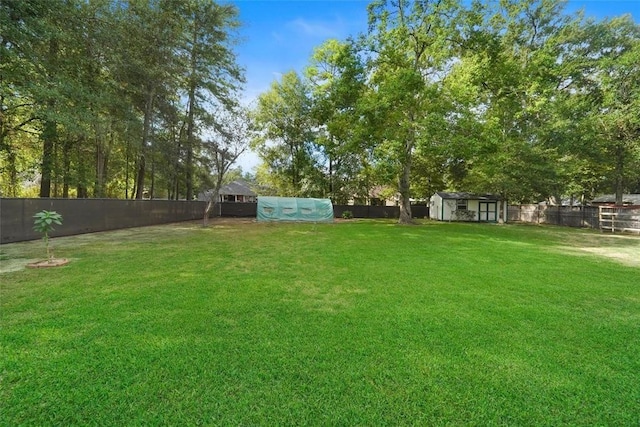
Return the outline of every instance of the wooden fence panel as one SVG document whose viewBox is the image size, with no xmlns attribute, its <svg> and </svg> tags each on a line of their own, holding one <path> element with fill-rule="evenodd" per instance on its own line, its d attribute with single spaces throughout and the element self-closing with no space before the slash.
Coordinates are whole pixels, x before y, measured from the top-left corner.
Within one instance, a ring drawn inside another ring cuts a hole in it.
<svg viewBox="0 0 640 427">
<path fill-rule="evenodd" d="M 559 225 L 562 226 L 588 228 L 599 228 L 599 223 L 598 208 L 589 206 L 575 206 L 577 207 L 565 206 L 529 205 L 513 205 L 508 207 L 508 221 L 541 224 Z"/>
</svg>

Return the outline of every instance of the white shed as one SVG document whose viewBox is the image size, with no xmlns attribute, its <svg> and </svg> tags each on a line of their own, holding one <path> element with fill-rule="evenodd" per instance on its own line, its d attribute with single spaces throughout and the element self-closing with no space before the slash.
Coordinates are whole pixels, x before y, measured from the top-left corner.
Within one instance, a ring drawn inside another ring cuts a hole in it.
<svg viewBox="0 0 640 427">
<path fill-rule="evenodd" d="M 498 222 L 501 216 L 504 221 L 507 217 L 507 203 L 501 203 L 501 197 L 493 194 L 475 194 L 463 192 L 436 192 L 430 199 L 430 218 L 443 221 L 464 221 L 487 222 Z M 503 215 L 498 214 L 501 207 L 504 210 Z"/>
</svg>

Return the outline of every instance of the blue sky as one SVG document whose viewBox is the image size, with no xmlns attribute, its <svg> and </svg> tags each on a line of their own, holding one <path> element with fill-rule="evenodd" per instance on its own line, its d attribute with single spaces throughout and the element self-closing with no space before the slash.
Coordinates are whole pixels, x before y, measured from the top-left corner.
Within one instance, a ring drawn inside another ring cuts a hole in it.
<svg viewBox="0 0 640 427">
<path fill-rule="evenodd" d="M 367 22 L 367 14 L 366 10 L 369 0 L 230 0 L 238 7 L 242 24 L 240 31 L 241 41 L 236 48 L 239 64 L 245 68 L 247 81 L 243 99 L 244 103 L 248 104 L 269 88 L 272 82 L 288 71 L 294 70 L 300 72 L 305 68 L 314 49 L 324 41 L 331 38 L 342 39 L 356 35 L 366 30 Z M 626 14 L 632 14 L 636 22 L 640 21 L 640 0 L 569 0 L 566 10 L 571 13 L 583 8 L 586 16 L 598 19 Z M 239 164 L 245 171 L 249 171 L 260 162 L 254 153 L 246 153 L 239 160 Z"/>
</svg>

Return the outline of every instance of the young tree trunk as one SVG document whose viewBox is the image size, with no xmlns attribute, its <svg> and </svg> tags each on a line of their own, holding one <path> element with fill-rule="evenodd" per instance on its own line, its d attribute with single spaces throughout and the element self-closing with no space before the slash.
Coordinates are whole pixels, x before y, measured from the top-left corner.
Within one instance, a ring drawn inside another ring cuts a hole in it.
<svg viewBox="0 0 640 427">
<path fill-rule="evenodd" d="M 186 200 L 192 200 L 193 196 L 193 147 L 194 143 L 193 128 L 193 114 L 190 110 L 189 117 L 189 122 L 187 128 L 187 145 L 186 150 L 185 169 L 186 191 L 186 195 L 185 193 Z M 189 107 L 192 108 L 193 106 Z"/>
<path fill-rule="evenodd" d="M 186 200 L 192 200 L 193 196 L 193 155 L 195 142 L 194 133 L 195 124 L 194 123 L 195 118 L 194 118 L 196 87 L 195 81 L 192 81 L 189 88 L 188 100 L 187 133 L 187 141 L 185 167 L 186 189 Z M 196 56 L 194 52 L 192 52 L 192 68 L 191 72 L 195 74 L 195 66 Z"/>
<path fill-rule="evenodd" d="M 72 143 L 68 137 L 67 137 L 63 145 L 63 189 L 62 198 L 69 198 L 69 191 L 71 180 L 71 148 Z"/>
<path fill-rule="evenodd" d="M 402 170 L 399 179 L 400 209 L 399 224 L 410 224 L 413 222 L 412 217 L 410 199 L 410 181 L 413 149 L 415 144 L 415 130 L 411 127 L 407 140 L 404 145 L 404 151 L 402 154 Z M 410 117 L 412 124 L 414 121 L 414 117 L 412 113 Z"/>
<path fill-rule="evenodd" d="M 146 152 L 150 133 L 152 112 L 153 112 L 153 105 L 155 94 L 155 88 L 150 88 L 147 93 L 145 106 L 142 141 L 141 145 L 141 149 L 138 160 L 137 167 L 136 184 L 135 199 L 142 199 L 144 190 L 146 163 Z"/>
<path fill-rule="evenodd" d="M 399 181 L 400 205 L 400 209 L 399 224 L 412 224 L 412 217 L 410 201 L 410 172 L 411 166 L 408 162 L 403 165 L 403 169 Z"/>
<path fill-rule="evenodd" d="M 43 143 L 43 154 L 41 168 L 41 180 L 39 197 L 47 198 L 51 196 L 51 185 L 53 166 L 53 162 L 55 141 L 57 137 L 57 132 L 56 123 L 49 120 L 45 121 L 43 131 L 41 135 Z"/>
<path fill-rule="evenodd" d="M 615 157 L 615 205 L 623 205 L 624 181 L 624 165 L 625 155 L 624 142 L 619 140 L 616 146 Z"/>
<path fill-rule="evenodd" d="M 108 150 L 102 142 L 99 136 L 96 140 L 95 172 L 95 184 L 94 193 L 95 197 L 100 198 L 106 197 L 106 188 L 109 155 Z M 113 146 L 113 140 L 114 136 L 112 132 L 111 137 L 111 143 Z"/>
</svg>

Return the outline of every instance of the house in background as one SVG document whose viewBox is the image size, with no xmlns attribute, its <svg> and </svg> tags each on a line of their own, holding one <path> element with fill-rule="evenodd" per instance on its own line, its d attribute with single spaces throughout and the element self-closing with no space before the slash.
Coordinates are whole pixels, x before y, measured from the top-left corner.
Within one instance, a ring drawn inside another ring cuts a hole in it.
<svg viewBox="0 0 640 427">
<path fill-rule="evenodd" d="M 370 189 L 366 197 L 360 196 L 355 196 L 346 204 L 351 205 L 387 206 L 398 206 L 400 196 L 396 189 L 389 186 L 378 185 Z"/>
<path fill-rule="evenodd" d="M 465 221 L 488 222 L 498 222 L 501 217 L 506 220 L 507 216 L 507 203 L 501 203 L 501 197 L 491 194 L 477 194 L 462 192 L 436 192 L 430 199 L 430 204 L 429 215 L 431 219 L 443 221 Z M 501 216 L 499 209 L 502 204 L 504 212 Z"/>
<path fill-rule="evenodd" d="M 615 205 L 616 199 L 615 193 L 612 195 L 606 195 L 600 196 L 592 200 L 591 203 L 592 206 L 610 206 Z M 640 206 L 640 194 L 623 194 L 622 203 L 623 201 L 623 206 Z"/>
<path fill-rule="evenodd" d="M 250 187 L 248 183 L 242 180 L 237 180 L 221 187 L 219 193 L 218 202 L 228 202 L 257 203 L 257 195 Z M 199 194 L 198 199 L 204 201 L 209 200 L 209 198 L 213 192 L 213 190 L 209 190 Z"/>
</svg>

